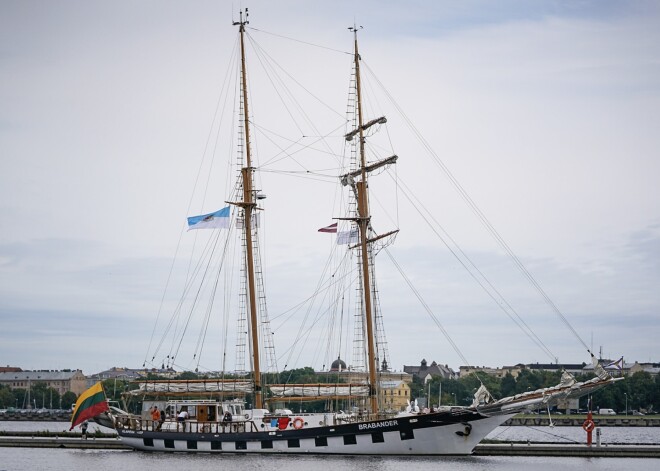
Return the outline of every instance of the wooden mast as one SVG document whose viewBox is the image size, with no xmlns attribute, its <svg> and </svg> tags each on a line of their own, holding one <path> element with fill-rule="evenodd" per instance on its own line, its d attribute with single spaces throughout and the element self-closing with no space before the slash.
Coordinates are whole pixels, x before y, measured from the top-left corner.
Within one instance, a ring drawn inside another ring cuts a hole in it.
<svg viewBox="0 0 660 471">
<path fill-rule="evenodd" d="M 255 402 L 255 408 L 262 409 L 262 395 L 260 363 L 257 306 L 256 301 L 252 231 L 252 215 L 256 206 L 252 184 L 252 178 L 253 170 L 251 161 L 248 102 L 245 53 L 244 40 L 245 25 L 247 24 L 248 10 L 245 9 L 245 20 L 243 20 L 243 11 L 240 12 L 240 21 L 233 24 L 239 25 L 240 39 L 241 61 L 242 90 L 244 121 L 244 133 L 245 165 L 241 170 L 243 186 L 243 201 L 239 204 L 244 210 L 244 226 L 246 245 L 246 267 L 248 278 L 248 294 L 250 314 L 250 331 L 252 347 Z"/>
<path fill-rule="evenodd" d="M 376 383 L 376 374 L 377 370 L 375 354 L 375 345 L 372 310 L 371 289 L 371 283 L 369 267 L 368 244 L 368 230 L 370 219 L 369 211 L 367 173 L 366 166 L 365 147 L 361 94 L 360 67 L 360 58 L 358 50 L 357 27 L 351 28 L 354 33 L 354 58 L 356 78 L 356 88 L 359 140 L 360 172 L 361 180 L 356 182 L 358 215 L 357 222 L 359 228 L 362 265 L 362 269 L 366 331 L 368 352 L 369 391 L 372 414 L 378 414 L 378 401 Z"/>
</svg>

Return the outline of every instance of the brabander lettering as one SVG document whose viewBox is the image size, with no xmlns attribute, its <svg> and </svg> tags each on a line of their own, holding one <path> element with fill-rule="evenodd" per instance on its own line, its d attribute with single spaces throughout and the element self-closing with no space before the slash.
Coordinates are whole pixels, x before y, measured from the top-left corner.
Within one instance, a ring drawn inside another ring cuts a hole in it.
<svg viewBox="0 0 660 471">
<path fill-rule="evenodd" d="M 376 429 L 378 428 L 389 427 L 397 426 L 398 424 L 397 420 L 390 420 L 388 421 L 383 421 L 379 422 L 369 423 L 358 424 L 358 426 L 359 430 Z"/>
</svg>

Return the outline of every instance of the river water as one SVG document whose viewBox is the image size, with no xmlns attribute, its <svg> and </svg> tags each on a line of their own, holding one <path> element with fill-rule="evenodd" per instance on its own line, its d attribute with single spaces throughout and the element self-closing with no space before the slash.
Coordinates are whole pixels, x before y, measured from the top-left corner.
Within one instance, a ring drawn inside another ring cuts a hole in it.
<svg viewBox="0 0 660 471">
<path fill-rule="evenodd" d="M 660 469 L 660 460 L 639 458 L 566 458 L 532 457 L 391 457 L 320 456 L 298 455 L 293 456 L 253 455 L 164 454 L 129 451 L 17 448 L 0 448 L 0 471 L 52 470 L 57 471 L 80 471 L 92 469 L 96 471 L 133 470 L 146 471 L 217 470 L 223 468 L 234 471 L 270 469 L 285 469 L 289 471 L 308 471 L 318 469 L 331 469 L 335 471 L 388 471 L 392 470 L 477 471 L 524 470 L 547 471 L 560 469 L 564 471 L 580 471 L 589 470 L 616 471 L 627 469 L 644 471 Z M 573 443 L 577 441 L 584 442 L 585 434 L 580 427 L 499 427 L 487 437 L 502 440 L 522 440 Z M 660 444 L 660 428 L 644 427 L 605 427 L 601 429 L 603 443 L 637 443 Z M 54 422 L 0 422 L 0 431 L 68 431 L 68 423 Z M 99 427 L 104 433 L 111 430 Z"/>
</svg>

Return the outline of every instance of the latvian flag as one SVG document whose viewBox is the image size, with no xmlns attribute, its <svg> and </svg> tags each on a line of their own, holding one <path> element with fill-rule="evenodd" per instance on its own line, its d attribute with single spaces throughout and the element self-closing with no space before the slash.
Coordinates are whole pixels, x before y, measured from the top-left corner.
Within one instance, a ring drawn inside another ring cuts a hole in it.
<svg viewBox="0 0 660 471">
<path fill-rule="evenodd" d="M 338 223 L 336 223 L 329 225 L 329 226 L 318 229 L 318 232 L 331 233 L 337 233 Z"/>
</svg>

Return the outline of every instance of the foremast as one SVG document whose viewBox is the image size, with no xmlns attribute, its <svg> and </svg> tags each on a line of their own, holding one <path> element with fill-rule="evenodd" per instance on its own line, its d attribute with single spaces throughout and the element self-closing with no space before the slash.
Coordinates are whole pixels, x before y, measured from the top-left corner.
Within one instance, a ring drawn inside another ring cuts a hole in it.
<svg viewBox="0 0 660 471">
<path fill-rule="evenodd" d="M 398 230 L 369 238 L 369 232 L 371 228 L 371 217 L 369 209 L 368 186 L 368 175 L 371 171 L 395 162 L 399 158 L 395 155 L 368 165 L 365 150 L 365 131 L 375 124 L 383 124 L 387 122 L 385 117 L 376 118 L 365 123 L 362 108 L 362 94 L 360 68 L 360 58 L 358 46 L 357 34 L 358 28 L 354 26 L 348 29 L 354 33 L 354 51 L 355 85 L 357 116 L 357 128 L 345 135 L 346 141 L 351 141 L 358 135 L 358 168 L 340 177 L 342 184 L 351 186 L 357 203 L 357 213 L 355 217 L 349 218 L 340 218 L 354 221 L 358 228 L 359 236 L 359 241 L 353 248 L 359 247 L 361 254 L 360 259 L 362 271 L 362 291 L 367 342 L 367 366 L 369 378 L 369 391 L 371 414 L 378 414 L 378 403 L 377 378 L 378 364 L 376 352 L 375 312 L 373 308 L 372 289 L 372 277 L 370 273 L 370 247 L 373 242 L 396 233 Z"/>
<path fill-rule="evenodd" d="M 253 358 L 254 392 L 255 396 L 255 408 L 259 409 L 263 408 L 261 379 L 258 322 L 256 295 L 255 269 L 254 262 L 252 225 L 253 221 L 252 215 L 256 209 L 255 195 L 253 189 L 253 169 L 251 159 L 249 115 L 244 35 L 245 31 L 245 25 L 249 23 L 248 19 L 248 10 L 246 9 L 244 18 L 242 10 L 240 14 L 240 21 L 232 24 L 239 26 L 241 63 L 241 81 L 243 106 L 245 166 L 241 168 L 241 173 L 243 193 L 243 201 L 232 203 L 243 209 L 244 215 L 243 227 L 246 244 L 246 262 L 248 298 L 249 304 L 251 349 Z"/>
</svg>

